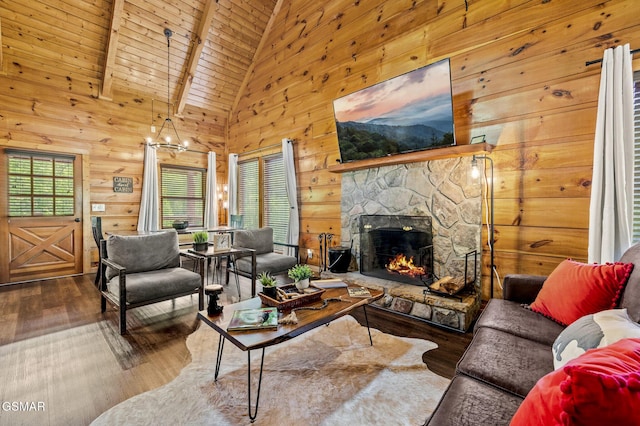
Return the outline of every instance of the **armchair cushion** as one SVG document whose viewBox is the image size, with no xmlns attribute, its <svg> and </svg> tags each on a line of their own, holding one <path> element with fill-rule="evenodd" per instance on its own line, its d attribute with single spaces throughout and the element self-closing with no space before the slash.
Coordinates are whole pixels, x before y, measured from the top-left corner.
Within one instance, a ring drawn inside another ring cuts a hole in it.
<svg viewBox="0 0 640 426">
<path fill-rule="evenodd" d="M 234 232 L 234 246 L 254 249 L 257 255 L 273 252 L 274 248 L 273 239 L 273 229 L 270 227 L 265 227 L 258 229 L 238 230 Z"/>
<path fill-rule="evenodd" d="M 159 300 L 167 299 L 178 294 L 192 293 L 197 291 L 201 285 L 200 276 L 188 270 L 178 267 L 166 269 L 156 270 L 145 272 L 126 274 L 126 304 L 136 304 Z M 115 300 L 119 297 L 119 277 L 115 276 L 107 285 L 109 292 L 114 295 Z"/>
<path fill-rule="evenodd" d="M 256 256 L 256 270 L 258 274 L 264 271 L 274 274 L 282 273 L 298 263 L 297 258 L 292 256 L 288 256 L 272 252 L 270 253 L 264 253 Z M 236 268 L 240 271 L 246 273 L 251 273 L 251 261 L 250 257 L 245 257 L 236 260 Z"/>
<path fill-rule="evenodd" d="M 126 269 L 127 274 L 179 267 L 180 259 L 178 236 L 176 230 L 170 230 L 142 235 L 123 236 L 119 235 L 110 235 L 107 241 L 107 251 L 110 260 Z M 108 281 L 119 273 L 113 268 L 107 266 L 106 277 Z"/>
</svg>

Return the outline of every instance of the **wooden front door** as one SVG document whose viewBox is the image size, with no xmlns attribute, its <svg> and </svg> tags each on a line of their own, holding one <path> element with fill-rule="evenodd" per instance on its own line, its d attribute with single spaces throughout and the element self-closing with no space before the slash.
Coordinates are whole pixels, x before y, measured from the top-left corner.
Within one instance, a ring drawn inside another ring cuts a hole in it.
<svg viewBox="0 0 640 426">
<path fill-rule="evenodd" d="M 7 248 L 0 255 L 0 283 L 10 283 L 77 274 L 82 273 L 82 184 L 81 161 L 74 156 L 70 156 L 13 150 L 6 150 L 4 157 L 3 195 L 0 199 L 3 215 L 0 231 L 1 244 Z"/>
</svg>

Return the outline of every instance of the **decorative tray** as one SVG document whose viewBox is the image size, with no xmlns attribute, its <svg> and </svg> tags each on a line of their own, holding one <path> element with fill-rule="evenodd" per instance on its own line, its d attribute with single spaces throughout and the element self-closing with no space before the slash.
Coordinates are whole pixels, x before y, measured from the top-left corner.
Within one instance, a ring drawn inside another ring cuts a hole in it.
<svg viewBox="0 0 640 426">
<path fill-rule="evenodd" d="M 286 310 L 295 308 L 321 299 L 322 294 L 326 291 L 324 289 L 316 287 L 312 284 L 307 288 L 305 293 L 300 293 L 297 289 L 294 284 L 289 285 L 280 286 L 279 289 L 288 294 L 300 295 L 294 298 L 283 300 L 277 300 L 270 297 L 261 292 L 257 293 L 264 305 L 278 308 L 278 310 Z"/>
</svg>

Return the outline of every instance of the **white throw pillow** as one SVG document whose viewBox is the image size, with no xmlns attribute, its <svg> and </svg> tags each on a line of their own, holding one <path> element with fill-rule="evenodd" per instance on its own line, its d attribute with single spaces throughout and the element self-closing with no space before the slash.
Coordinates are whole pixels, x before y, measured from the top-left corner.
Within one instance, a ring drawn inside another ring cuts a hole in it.
<svg viewBox="0 0 640 426">
<path fill-rule="evenodd" d="M 574 322 L 561 332 L 555 341 L 552 347 L 554 362 L 554 366 L 556 370 L 564 366 L 567 362 L 580 356 L 590 349 L 599 348 L 609 345 L 625 338 L 640 338 L 640 325 L 628 317 L 627 309 L 612 309 L 584 316 Z"/>
</svg>

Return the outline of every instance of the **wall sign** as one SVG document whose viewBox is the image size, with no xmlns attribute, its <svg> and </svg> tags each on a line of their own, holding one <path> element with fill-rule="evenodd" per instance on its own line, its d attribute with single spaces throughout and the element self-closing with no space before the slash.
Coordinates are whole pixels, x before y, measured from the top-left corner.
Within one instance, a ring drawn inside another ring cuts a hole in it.
<svg viewBox="0 0 640 426">
<path fill-rule="evenodd" d="M 129 177 L 121 177 L 115 176 L 117 177 L 113 177 L 113 188 L 114 192 L 119 193 L 133 193 L 133 178 Z"/>
</svg>

